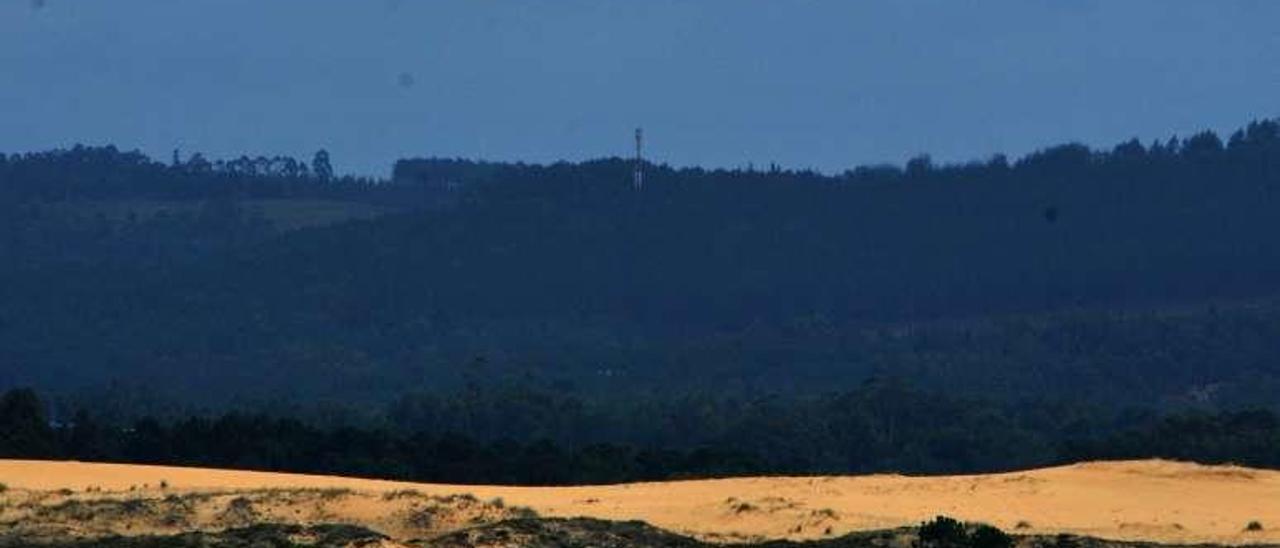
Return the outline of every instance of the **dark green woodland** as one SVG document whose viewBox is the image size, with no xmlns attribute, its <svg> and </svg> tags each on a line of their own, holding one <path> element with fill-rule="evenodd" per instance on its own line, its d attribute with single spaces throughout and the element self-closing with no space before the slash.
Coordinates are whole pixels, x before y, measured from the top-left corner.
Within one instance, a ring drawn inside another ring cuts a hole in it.
<svg viewBox="0 0 1280 548">
<path fill-rule="evenodd" d="M 1021 157 L 939 165 L 926 158 L 829 174 L 769 167 L 725 170 L 647 165 L 645 187 L 631 187 L 632 162 L 621 159 L 534 165 L 433 158 L 402 160 L 386 180 L 335 175 L 323 150 L 311 159 L 178 157 L 166 163 L 106 146 L 0 156 L 0 389 L 22 389 L 6 395 L 0 453 L 317 471 L 466 482 L 564 483 L 748 473 L 942 472 L 1008 469 L 1088 458 L 1168 457 L 1276 466 L 1280 365 L 1280 123 L 1263 119 L 1223 138 L 1210 132 L 1101 150 L 1070 143 Z M 333 447 L 373 447 L 365 454 L 344 454 Z"/>
</svg>

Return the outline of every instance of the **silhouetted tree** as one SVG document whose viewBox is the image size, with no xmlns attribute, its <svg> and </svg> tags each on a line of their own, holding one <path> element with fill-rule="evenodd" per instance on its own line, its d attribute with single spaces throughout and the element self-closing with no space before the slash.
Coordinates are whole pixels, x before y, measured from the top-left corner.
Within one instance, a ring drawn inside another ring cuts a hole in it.
<svg viewBox="0 0 1280 548">
<path fill-rule="evenodd" d="M 55 448 L 53 432 L 47 420 L 42 402 L 32 389 L 15 389 L 7 392 L 0 398 L 0 456 L 23 458 L 46 458 L 54 456 Z"/>
<path fill-rule="evenodd" d="M 330 162 L 330 156 L 327 150 L 322 149 L 316 152 L 312 161 L 312 166 L 311 170 L 316 178 L 323 182 L 330 181 L 333 177 L 333 169 Z"/>
</svg>

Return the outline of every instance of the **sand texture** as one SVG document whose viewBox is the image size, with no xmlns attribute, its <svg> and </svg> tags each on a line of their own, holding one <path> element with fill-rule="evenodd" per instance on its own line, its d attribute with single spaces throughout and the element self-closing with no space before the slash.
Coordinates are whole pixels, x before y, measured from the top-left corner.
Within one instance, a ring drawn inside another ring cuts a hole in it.
<svg viewBox="0 0 1280 548">
<path fill-rule="evenodd" d="M 0 482 L 6 484 L 0 521 L 32 527 L 60 527 L 70 534 L 127 534 L 227 527 L 264 519 L 276 522 L 359 524 L 397 538 L 423 538 L 528 513 L 524 506 L 544 517 L 591 517 L 612 520 L 642 520 L 660 528 L 710 541 L 828 538 L 852 532 L 915 525 L 938 514 L 993 524 L 1013 534 L 1073 534 L 1110 539 L 1181 543 L 1247 544 L 1280 542 L 1280 472 L 1229 466 L 1209 466 L 1156 460 L 1089 463 L 1021 472 L 972 476 L 916 477 L 881 475 L 842 477 L 770 477 L 551 488 L 440 485 L 287 474 L 152 466 L 0 460 Z M 1262 531 L 1245 532 L 1246 523 L 1260 521 Z"/>
</svg>

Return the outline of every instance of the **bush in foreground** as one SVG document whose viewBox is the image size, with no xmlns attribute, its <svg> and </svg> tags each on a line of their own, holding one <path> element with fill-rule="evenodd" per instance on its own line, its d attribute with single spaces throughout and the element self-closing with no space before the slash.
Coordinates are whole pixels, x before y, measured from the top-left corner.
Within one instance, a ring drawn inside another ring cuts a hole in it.
<svg viewBox="0 0 1280 548">
<path fill-rule="evenodd" d="M 918 548 L 1010 548 L 1013 544 L 1012 538 L 998 528 L 984 524 L 966 524 L 946 516 L 938 516 L 932 521 L 922 523 L 919 529 L 917 541 L 914 545 Z"/>
</svg>

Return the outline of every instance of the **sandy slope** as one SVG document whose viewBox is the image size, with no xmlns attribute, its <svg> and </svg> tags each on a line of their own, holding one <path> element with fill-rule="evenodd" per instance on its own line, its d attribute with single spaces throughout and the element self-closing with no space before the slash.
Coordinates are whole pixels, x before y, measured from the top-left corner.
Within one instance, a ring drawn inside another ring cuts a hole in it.
<svg viewBox="0 0 1280 548">
<path fill-rule="evenodd" d="M 345 488 L 376 495 L 408 487 L 434 496 L 468 492 L 485 501 L 500 496 L 508 506 L 525 505 L 546 516 L 588 516 L 609 519 L 640 519 L 666 529 L 707 538 L 813 538 L 853 531 L 914 524 L 938 514 L 991 523 L 1010 531 L 1032 533 L 1068 532 L 1117 539 L 1138 539 L 1175 543 L 1208 542 L 1228 544 L 1280 542 L 1280 471 L 1156 461 L 1089 463 L 1023 472 L 976 476 L 912 477 L 893 475 L 799 478 L 753 478 L 557 488 L 431 485 L 315 476 L 183 468 L 62 462 L 0 461 L 0 480 L 11 488 L 9 494 L 71 489 L 79 495 L 89 488 L 131 496 L 158 492 L 161 480 L 168 484 L 167 493 L 218 492 L 272 488 Z M 378 512 L 376 508 L 361 508 L 358 500 L 346 504 L 336 517 L 353 521 Z M 1253 519 L 1268 527 L 1263 532 L 1245 533 L 1243 527 Z M 378 501 L 380 497 L 370 496 L 359 500 Z"/>
</svg>

